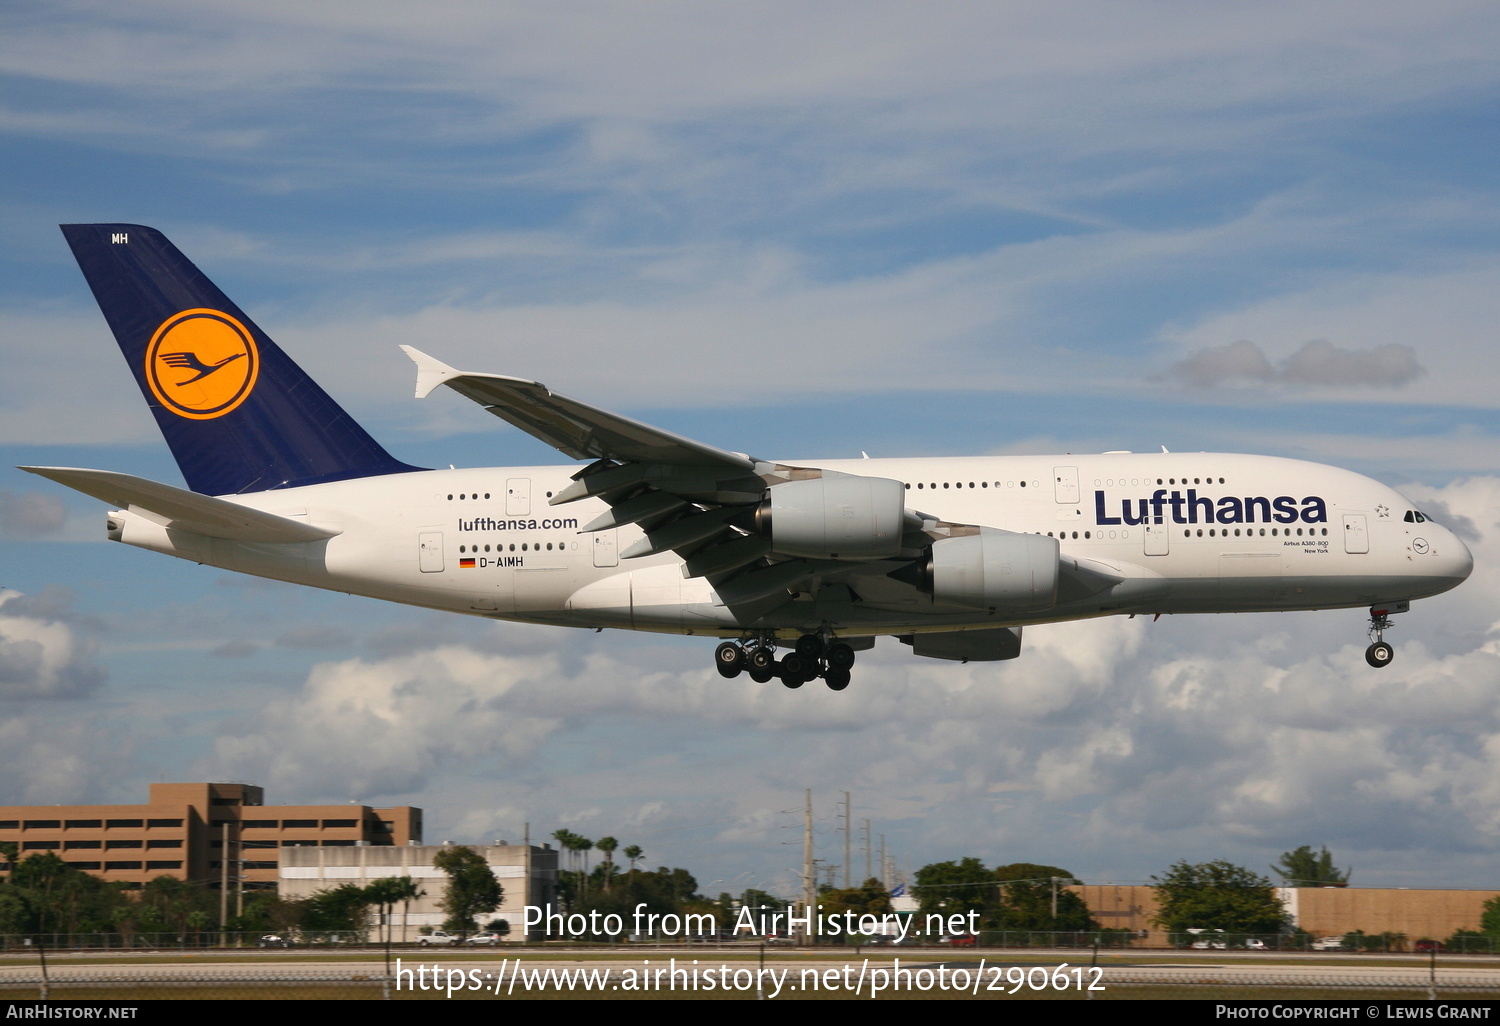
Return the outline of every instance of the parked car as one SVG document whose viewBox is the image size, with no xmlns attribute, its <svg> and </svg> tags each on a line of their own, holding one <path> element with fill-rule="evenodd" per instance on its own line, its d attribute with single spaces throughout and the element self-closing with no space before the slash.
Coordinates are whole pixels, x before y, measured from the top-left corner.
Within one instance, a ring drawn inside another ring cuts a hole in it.
<svg viewBox="0 0 1500 1026">
<path fill-rule="evenodd" d="M 977 938 L 972 934 L 962 934 L 960 935 L 946 935 L 940 938 L 938 943 L 956 946 L 977 946 Z"/>
<path fill-rule="evenodd" d="M 1319 938 L 1311 943 L 1311 950 L 1315 951 L 1344 950 L 1343 936 L 1331 936 Z"/>
<path fill-rule="evenodd" d="M 280 935 L 271 934 L 260 937 L 258 946 L 262 948 L 288 948 L 290 945 L 286 938 Z"/>
<path fill-rule="evenodd" d="M 1431 939 L 1424 938 L 1416 941 L 1414 945 L 1414 951 L 1422 953 L 1443 952 L 1445 949 L 1443 942 Z"/>
<path fill-rule="evenodd" d="M 469 945 L 482 946 L 495 946 L 501 943 L 501 938 L 499 934 L 487 931 L 469 937 L 465 943 Z"/>
<path fill-rule="evenodd" d="M 420 936 L 417 941 L 418 946 L 450 946 L 460 943 L 460 938 L 444 931 L 439 930 L 426 935 Z"/>
<path fill-rule="evenodd" d="M 1193 949 L 1227 949 L 1228 945 L 1223 930 L 1206 928 L 1188 928 L 1186 932 L 1194 938 L 1187 946 Z"/>
<path fill-rule="evenodd" d="M 1245 943 L 1244 947 L 1248 950 L 1264 951 L 1270 948 L 1264 941 L 1257 938 L 1250 938 Z"/>
</svg>

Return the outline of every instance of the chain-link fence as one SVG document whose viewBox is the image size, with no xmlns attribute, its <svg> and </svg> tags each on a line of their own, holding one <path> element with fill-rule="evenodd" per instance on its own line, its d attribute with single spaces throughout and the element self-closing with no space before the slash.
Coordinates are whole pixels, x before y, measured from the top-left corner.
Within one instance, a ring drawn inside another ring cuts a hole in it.
<svg viewBox="0 0 1500 1026">
<path fill-rule="evenodd" d="M 417 961 L 407 957 L 391 963 L 299 964 L 295 958 L 254 967 L 144 963 L 139 965 L 32 964 L 0 966 L 0 1001 L 82 1000 L 123 1002 L 173 1000 L 487 1000 L 524 998 L 705 999 L 764 997 L 784 999 L 883 998 L 1259 1001 L 1266 1000 L 1365 1003 L 1379 1001 L 1500 1002 L 1500 969 L 1372 964 L 1356 967 L 1192 963 L 1116 965 L 1083 965 L 980 957 L 943 959 L 919 955 L 844 960 L 813 955 L 709 959 L 680 956 L 642 959 L 487 955 Z"/>
</svg>

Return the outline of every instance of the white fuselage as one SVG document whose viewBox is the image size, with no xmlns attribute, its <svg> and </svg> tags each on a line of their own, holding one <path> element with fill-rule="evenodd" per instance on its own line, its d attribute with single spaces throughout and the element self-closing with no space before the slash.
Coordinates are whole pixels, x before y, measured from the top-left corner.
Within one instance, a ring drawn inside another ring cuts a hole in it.
<svg viewBox="0 0 1500 1026">
<path fill-rule="evenodd" d="M 940 520 L 1057 537 L 1063 556 L 1104 565 L 1127 581 L 1107 592 L 1020 617 L 943 605 L 872 570 L 871 564 L 829 565 L 811 587 L 752 626 L 787 637 L 823 627 L 850 636 L 996 627 L 1123 613 L 1182 613 L 1353 607 L 1408 600 L 1439 593 L 1460 584 L 1473 564 L 1467 548 L 1447 528 L 1415 517 L 1412 503 L 1380 482 L 1337 468 L 1281 458 L 1207 453 L 1111 454 L 821 461 L 797 464 L 904 482 L 909 508 Z M 266 544 L 232 541 L 167 529 L 130 512 L 112 514 L 116 540 L 231 570 L 435 609 L 529 622 L 736 637 L 746 629 L 703 578 L 684 578 L 681 559 L 671 552 L 622 561 L 618 554 L 643 533 L 632 525 L 584 535 L 579 529 L 607 509 L 598 498 L 549 507 L 547 500 L 571 482 L 576 465 L 416 472 L 231 496 L 235 502 L 340 532 L 326 541 Z"/>
</svg>

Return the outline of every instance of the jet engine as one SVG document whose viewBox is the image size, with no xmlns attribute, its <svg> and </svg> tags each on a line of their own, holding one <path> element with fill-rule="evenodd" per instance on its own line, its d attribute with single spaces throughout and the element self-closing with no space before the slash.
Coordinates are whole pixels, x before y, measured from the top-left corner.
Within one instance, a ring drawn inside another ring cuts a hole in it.
<svg viewBox="0 0 1500 1026">
<path fill-rule="evenodd" d="M 771 486 L 755 513 L 755 527 L 760 534 L 771 539 L 775 553 L 806 558 L 862 561 L 895 557 L 900 553 L 905 515 L 905 485 L 895 480 L 825 472 L 818 478 L 791 481 Z"/>
<path fill-rule="evenodd" d="M 1040 610 L 1056 605 L 1059 571 L 1059 545 L 1055 538 L 983 528 L 978 534 L 939 539 L 916 565 L 916 587 L 939 602 L 993 610 Z"/>
</svg>

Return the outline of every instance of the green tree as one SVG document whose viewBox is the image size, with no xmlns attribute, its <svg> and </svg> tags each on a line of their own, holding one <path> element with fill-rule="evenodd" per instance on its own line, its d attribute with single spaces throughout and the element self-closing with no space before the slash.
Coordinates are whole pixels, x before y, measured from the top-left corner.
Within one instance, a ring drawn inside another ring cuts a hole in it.
<svg viewBox="0 0 1500 1026">
<path fill-rule="evenodd" d="M 1199 864 L 1190 864 L 1183 860 L 1173 865 L 1163 877 L 1153 877 L 1158 906 L 1154 921 L 1171 933 L 1180 934 L 1191 928 L 1217 929 L 1236 934 L 1279 934 L 1289 923 L 1289 916 L 1275 895 L 1270 880 L 1247 869 L 1222 860 Z"/>
<path fill-rule="evenodd" d="M 16 934 L 27 933 L 34 929 L 35 917 L 34 911 L 23 895 L 16 887 L 0 886 L 0 934 Z"/>
<path fill-rule="evenodd" d="M 407 929 L 409 921 L 409 915 L 410 903 L 426 895 L 425 890 L 410 876 L 395 877 L 391 892 L 403 905 L 403 930 L 402 943 L 407 942 Z"/>
<path fill-rule="evenodd" d="M 113 912 L 125 899 L 118 888 L 69 865 L 53 852 L 38 852 L 14 863 L 8 887 L 30 911 L 28 930 L 47 933 L 102 932 L 112 930 L 114 923 Z"/>
<path fill-rule="evenodd" d="M 285 935 L 300 927 L 304 911 L 305 899 L 284 898 L 272 893 L 260 892 L 252 894 L 247 894 L 243 914 L 231 919 L 231 929 L 242 932 L 261 934 L 272 933 Z"/>
<path fill-rule="evenodd" d="M 392 940 L 391 917 L 394 906 L 402 900 L 402 888 L 399 880 L 410 878 L 386 877 L 373 881 L 363 889 L 368 902 L 377 907 L 379 915 L 379 924 L 382 929 L 382 940 L 388 944 Z"/>
<path fill-rule="evenodd" d="M 363 934 L 367 927 L 369 906 L 371 902 L 365 888 L 352 883 L 346 883 L 335 888 L 322 890 L 307 898 L 302 923 L 304 929 L 317 932 L 335 932 L 346 931 Z"/>
<path fill-rule="evenodd" d="M 1481 931 L 1493 938 L 1500 937 L 1500 896 L 1486 900 L 1483 904 L 1480 925 Z"/>
<path fill-rule="evenodd" d="M 1307 844 L 1293 851 L 1284 853 L 1273 869 L 1280 877 L 1284 885 L 1290 887 L 1343 887 L 1348 885 L 1350 871 L 1337 869 L 1333 864 L 1332 857 L 1325 845 L 1317 854 Z"/>
<path fill-rule="evenodd" d="M 593 848 L 593 842 L 589 839 L 562 827 L 553 833 L 553 837 L 558 843 L 560 851 L 567 852 L 568 871 L 572 874 L 568 886 L 562 887 L 564 903 L 571 909 L 575 900 L 586 892 L 586 874 L 587 862 L 585 853 Z"/>
<path fill-rule="evenodd" d="M 218 896 L 174 876 L 161 876 L 148 881 L 140 892 L 145 932 L 171 931 L 183 936 L 189 932 L 189 916 L 198 911 L 209 913 L 212 922 L 218 923 Z"/>
<path fill-rule="evenodd" d="M 983 919 L 994 909 L 997 898 L 996 882 L 992 873 L 978 858 L 966 857 L 956 862 L 952 861 L 926 865 L 916 872 L 913 892 L 923 914 L 940 913 L 948 915 L 978 911 Z"/>
<path fill-rule="evenodd" d="M 615 871 L 613 860 L 613 853 L 618 847 L 618 840 L 612 836 L 601 837 L 595 844 L 595 847 L 604 854 L 605 858 L 603 877 L 603 884 L 606 891 L 610 890 L 612 877 Z"/>
<path fill-rule="evenodd" d="M 594 842 L 586 837 L 578 836 L 576 839 L 576 847 L 582 856 L 582 866 L 581 881 L 586 881 L 589 870 L 589 862 L 588 853 L 594 848 Z"/>
<path fill-rule="evenodd" d="M 691 914 L 706 914 L 712 916 L 717 928 L 726 922 L 723 911 L 718 905 L 703 899 L 697 894 L 697 881 L 686 869 L 661 867 L 656 871 L 631 873 L 620 877 L 610 892 L 598 891 L 579 898 L 572 910 L 585 913 L 595 911 L 603 915 L 618 914 L 628 926 L 638 906 L 644 906 L 641 911 L 646 914 L 674 914 L 684 916 Z M 598 941 L 619 939 L 599 935 L 591 938 Z"/>
<path fill-rule="evenodd" d="M 753 910 L 758 914 L 761 910 L 772 911 L 783 911 L 787 903 L 765 891 L 755 888 L 746 888 L 740 896 L 740 904 Z"/>
<path fill-rule="evenodd" d="M 888 891 L 877 878 L 868 878 L 859 887 L 829 890 L 819 895 L 819 902 L 823 907 L 823 913 L 840 916 L 849 913 L 859 916 L 869 914 L 878 916 L 892 912 Z"/>
<path fill-rule="evenodd" d="M 1097 928 L 1081 895 L 1067 889 L 1068 885 L 1080 883 L 1070 872 L 1059 867 L 1025 863 L 1017 863 L 995 868 L 993 876 L 1001 884 L 999 898 L 987 925 L 1004 930 L 1046 931 L 1089 931 Z"/>
<path fill-rule="evenodd" d="M 697 881 L 686 869 L 661 867 L 652 874 L 646 874 L 657 877 L 659 885 L 674 903 L 680 904 L 697 898 Z"/>
<path fill-rule="evenodd" d="M 1459 929 L 1444 942 L 1448 951 L 1466 953 L 1470 952 L 1493 953 L 1496 947 L 1495 942 L 1495 937 L 1485 932 L 1463 929 Z"/>
<path fill-rule="evenodd" d="M 440 904 L 447 916 L 443 928 L 456 933 L 469 933 L 477 929 L 476 918 L 479 914 L 493 912 L 503 901 L 503 889 L 482 856 L 468 847 L 456 846 L 443 849 L 434 859 L 434 867 L 444 872 L 449 878 L 446 892 Z"/>
</svg>

